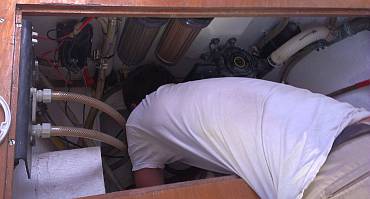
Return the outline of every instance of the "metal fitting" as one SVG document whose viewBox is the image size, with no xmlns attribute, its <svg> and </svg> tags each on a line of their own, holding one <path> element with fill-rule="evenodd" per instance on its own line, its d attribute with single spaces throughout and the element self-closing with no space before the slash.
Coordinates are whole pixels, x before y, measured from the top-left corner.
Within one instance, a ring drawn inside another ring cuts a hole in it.
<svg viewBox="0 0 370 199">
<path fill-rule="evenodd" d="M 33 44 L 37 44 L 38 42 L 38 40 L 34 38 L 33 37 L 32 42 Z"/>
<path fill-rule="evenodd" d="M 282 66 L 277 64 L 272 60 L 271 56 L 270 55 L 267 59 L 268 64 L 273 67 L 276 68 L 278 68 Z"/>
<path fill-rule="evenodd" d="M 32 36 L 33 38 L 37 38 L 38 37 L 38 33 L 36 32 L 32 32 Z"/>
<path fill-rule="evenodd" d="M 40 124 L 32 125 L 32 135 L 40 138 L 48 138 L 50 137 L 51 125 L 50 123 L 44 123 Z"/>
<path fill-rule="evenodd" d="M 37 102 L 50 103 L 51 103 L 51 89 L 45 89 L 41 90 L 37 90 L 36 93 L 36 98 Z"/>
</svg>

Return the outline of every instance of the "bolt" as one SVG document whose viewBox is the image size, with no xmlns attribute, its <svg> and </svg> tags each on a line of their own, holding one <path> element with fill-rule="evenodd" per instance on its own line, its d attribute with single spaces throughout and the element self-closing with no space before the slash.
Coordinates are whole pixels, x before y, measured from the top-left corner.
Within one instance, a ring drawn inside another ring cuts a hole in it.
<svg viewBox="0 0 370 199">
<path fill-rule="evenodd" d="M 35 44 L 39 43 L 38 42 L 38 40 L 36 39 L 32 39 L 32 43 Z"/>
<path fill-rule="evenodd" d="M 10 147 L 11 146 L 15 145 L 15 140 L 14 139 L 10 139 L 9 142 Z"/>
<path fill-rule="evenodd" d="M 4 23 L 5 21 L 5 19 L 4 18 L 0 18 L 0 23 Z"/>
<path fill-rule="evenodd" d="M 38 37 L 38 33 L 36 32 L 32 32 L 32 36 L 34 37 Z"/>
<path fill-rule="evenodd" d="M 17 23 L 16 26 L 18 28 L 22 28 L 22 24 L 21 23 Z"/>
<path fill-rule="evenodd" d="M 31 135 L 30 138 L 30 143 L 33 147 L 35 144 L 35 137 Z"/>
<path fill-rule="evenodd" d="M 34 63 L 35 67 L 38 67 L 39 65 L 38 59 L 37 61 L 36 59 Z"/>
</svg>

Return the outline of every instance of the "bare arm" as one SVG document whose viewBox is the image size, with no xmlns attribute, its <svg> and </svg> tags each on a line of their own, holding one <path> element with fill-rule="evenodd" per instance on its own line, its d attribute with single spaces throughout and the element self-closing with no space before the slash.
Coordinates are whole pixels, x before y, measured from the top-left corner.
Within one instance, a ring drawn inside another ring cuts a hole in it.
<svg viewBox="0 0 370 199">
<path fill-rule="evenodd" d="M 163 174 L 163 170 L 162 169 L 154 168 L 143 168 L 145 169 L 141 169 L 134 172 L 134 175 L 136 187 L 145 187 L 159 185 L 164 184 Z"/>
<path fill-rule="evenodd" d="M 366 118 L 360 121 L 360 123 L 370 124 L 370 117 Z"/>
</svg>

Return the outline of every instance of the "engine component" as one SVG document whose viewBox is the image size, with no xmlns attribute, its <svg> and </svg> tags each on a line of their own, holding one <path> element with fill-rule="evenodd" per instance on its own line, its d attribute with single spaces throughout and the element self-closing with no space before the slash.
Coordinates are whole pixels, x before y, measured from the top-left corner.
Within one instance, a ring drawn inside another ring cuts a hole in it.
<svg viewBox="0 0 370 199">
<path fill-rule="evenodd" d="M 56 29 L 57 36 L 56 40 L 58 41 L 59 48 L 59 52 L 58 56 L 60 60 L 61 66 L 66 67 L 70 71 L 75 73 L 80 71 L 83 67 L 87 65 L 87 59 L 90 55 L 92 45 L 93 29 L 91 25 L 87 24 L 76 34 L 72 37 L 66 36 L 74 32 L 77 21 L 68 21 L 64 23 L 58 23 Z"/>
<path fill-rule="evenodd" d="M 167 21 L 167 19 L 155 18 L 128 18 L 125 23 L 125 25 L 121 37 L 118 48 L 118 54 L 122 62 L 127 65 L 132 66 L 139 64 L 140 62 L 144 60 L 150 48 L 160 29 Z"/>
<path fill-rule="evenodd" d="M 282 45 L 286 42 L 291 38 L 300 33 L 301 31 L 300 27 L 295 23 L 293 22 L 288 22 L 282 30 L 274 37 L 269 40 L 265 45 L 258 49 L 259 53 L 259 57 L 263 58 L 267 58 L 271 53 Z"/>
<path fill-rule="evenodd" d="M 234 76 L 256 77 L 257 75 L 257 63 L 255 58 L 245 50 L 235 46 L 236 40 L 235 38 L 232 38 L 227 41 L 225 48 L 223 52 L 223 56 L 224 64 L 229 71 Z"/>
<path fill-rule="evenodd" d="M 212 39 L 209 45 L 209 52 L 205 53 L 201 55 L 202 63 L 197 63 L 185 79 L 185 81 L 197 80 L 199 79 L 231 76 L 246 77 L 255 78 L 260 76 L 258 66 L 258 60 L 252 55 L 243 49 L 236 46 L 236 39 L 234 38 L 229 39 L 224 45 L 220 45 L 220 39 L 216 38 Z"/>
<path fill-rule="evenodd" d="M 209 25 L 213 18 L 200 19 L 196 18 L 182 19 L 176 18 L 178 19 L 171 19 L 165 30 L 164 34 L 162 36 L 158 46 L 156 50 L 156 54 L 159 60 L 169 65 L 175 65 L 183 56 L 187 51 L 191 45 L 194 40 L 202 29 Z"/>
</svg>

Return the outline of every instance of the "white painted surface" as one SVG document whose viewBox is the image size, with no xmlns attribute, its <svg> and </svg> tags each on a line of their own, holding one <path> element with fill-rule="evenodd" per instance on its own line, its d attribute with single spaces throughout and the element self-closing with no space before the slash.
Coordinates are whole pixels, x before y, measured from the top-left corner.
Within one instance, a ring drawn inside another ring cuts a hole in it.
<svg viewBox="0 0 370 199">
<path fill-rule="evenodd" d="M 318 51 L 320 52 L 315 51 L 307 56 L 300 62 L 296 66 L 291 72 L 288 80 L 292 85 L 308 89 L 320 93 L 327 94 L 341 88 L 346 87 L 363 80 L 370 79 L 370 31 L 365 31 L 337 43 L 324 50 Z M 358 107 L 363 107 L 370 110 L 370 86 L 362 89 L 351 92 L 337 97 L 338 100 L 348 102 Z"/>
<path fill-rule="evenodd" d="M 79 149 L 58 151 L 43 153 L 34 157 L 32 169 L 31 179 L 28 180 L 22 163 L 15 169 L 14 180 L 14 199 L 58 199 L 73 198 L 85 196 L 101 194 L 105 193 L 102 165 L 99 146 Z"/>
</svg>

